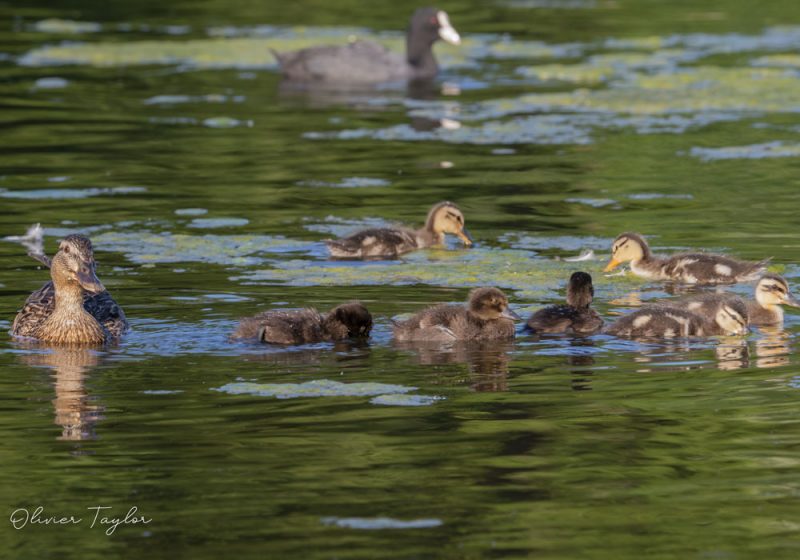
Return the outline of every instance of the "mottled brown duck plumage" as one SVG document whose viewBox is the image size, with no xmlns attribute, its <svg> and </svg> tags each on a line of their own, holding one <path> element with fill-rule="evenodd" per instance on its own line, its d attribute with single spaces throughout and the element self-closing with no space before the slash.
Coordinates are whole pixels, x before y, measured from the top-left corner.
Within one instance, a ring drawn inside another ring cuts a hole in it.
<svg viewBox="0 0 800 560">
<path fill-rule="evenodd" d="M 688 284 L 703 285 L 730 284 L 754 280 L 766 271 L 766 266 L 770 259 L 754 262 L 743 261 L 720 255 L 708 253 L 683 253 L 663 258 L 653 255 L 645 239 L 639 234 L 627 232 L 619 235 L 612 243 L 612 257 L 604 271 L 610 271 L 625 262 L 630 262 L 632 272 L 638 276 L 652 280 L 670 280 Z"/>
<path fill-rule="evenodd" d="M 343 340 L 349 338 L 368 337 L 372 327 L 372 318 L 367 308 L 358 302 L 349 302 L 333 308 L 330 312 L 324 314 L 313 308 L 298 310 L 272 310 L 263 312 L 251 317 L 242 319 L 232 338 L 254 338 L 266 343 L 291 345 Z"/>
<path fill-rule="evenodd" d="M 594 291 L 591 276 L 584 272 L 576 272 L 571 275 L 567 289 L 567 305 L 552 305 L 535 312 L 527 321 L 527 328 L 534 333 L 547 334 L 569 333 L 586 335 L 598 332 L 603 327 L 603 321 L 597 312 L 590 307 L 593 300 Z"/>
<path fill-rule="evenodd" d="M 124 313 L 97 278 L 95 271 L 95 263 L 91 241 L 84 236 L 75 234 L 65 237 L 50 264 L 51 280 L 30 295 L 14 320 L 10 333 L 15 336 L 34 338 L 41 341 L 59 344 L 100 344 L 118 338 L 128 330 L 128 323 Z M 46 264 L 50 259 L 36 258 Z"/>
<path fill-rule="evenodd" d="M 514 320 L 519 320 L 518 316 L 508 308 L 508 298 L 498 288 L 477 288 L 471 292 L 467 306 L 448 304 L 433 306 L 418 313 L 407 320 L 394 324 L 394 336 L 397 341 L 437 341 L 506 339 L 513 338 L 515 334 Z"/>
<path fill-rule="evenodd" d="M 791 293 L 787 281 L 778 274 L 765 274 L 757 283 L 754 291 L 755 299 L 746 301 L 750 325 L 760 326 L 783 326 L 784 314 L 781 304 L 800 308 L 800 302 Z M 703 293 L 673 301 L 664 302 L 664 305 L 686 309 L 706 317 L 713 317 L 723 304 L 740 299 L 738 295 L 730 293 Z"/>
<path fill-rule="evenodd" d="M 418 230 L 401 227 L 393 228 L 373 228 L 360 231 L 340 239 L 325 241 L 332 257 L 343 259 L 361 259 L 396 258 L 400 255 L 415 250 L 442 244 L 447 233 L 457 235 L 467 247 L 472 245 L 472 241 L 464 226 L 464 216 L 457 206 L 450 202 L 441 202 L 431 208 L 424 226 Z"/>
<path fill-rule="evenodd" d="M 663 338 L 743 334 L 747 332 L 748 319 L 746 303 L 739 298 L 722 305 L 715 315 L 708 317 L 683 309 L 658 305 L 648 306 L 623 316 L 605 330 L 606 334 L 635 338 Z"/>
</svg>

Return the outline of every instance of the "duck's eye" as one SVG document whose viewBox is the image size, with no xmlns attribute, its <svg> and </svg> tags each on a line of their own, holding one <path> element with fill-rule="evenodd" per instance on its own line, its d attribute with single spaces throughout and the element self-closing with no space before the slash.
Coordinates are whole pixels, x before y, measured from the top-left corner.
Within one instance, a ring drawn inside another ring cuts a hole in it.
<svg viewBox="0 0 800 560">
<path fill-rule="evenodd" d="M 62 251 L 63 249 L 64 253 L 69 254 L 70 252 L 70 247 L 67 245 L 62 248 Z"/>
</svg>

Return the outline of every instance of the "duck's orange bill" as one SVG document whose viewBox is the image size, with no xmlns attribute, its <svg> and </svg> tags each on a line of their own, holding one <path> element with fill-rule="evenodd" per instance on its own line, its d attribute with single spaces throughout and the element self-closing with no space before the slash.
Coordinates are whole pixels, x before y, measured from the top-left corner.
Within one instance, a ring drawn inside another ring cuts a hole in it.
<svg viewBox="0 0 800 560">
<path fill-rule="evenodd" d="M 622 261 L 617 260 L 616 258 L 612 257 L 612 258 L 604 269 L 603 272 L 608 272 L 613 270 L 618 266 L 620 265 Z"/>
<path fill-rule="evenodd" d="M 462 240 L 465 245 L 469 247 L 473 244 L 473 241 L 466 229 L 464 229 L 460 231 L 455 234 Z"/>
</svg>

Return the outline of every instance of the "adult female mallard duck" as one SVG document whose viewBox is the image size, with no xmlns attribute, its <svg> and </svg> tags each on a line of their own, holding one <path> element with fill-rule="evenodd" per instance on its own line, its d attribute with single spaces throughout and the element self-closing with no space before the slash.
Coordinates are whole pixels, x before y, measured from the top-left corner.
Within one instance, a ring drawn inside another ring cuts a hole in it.
<svg viewBox="0 0 800 560">
<path fill-rule="evenodd" d="M 242 319 L 232 338 L 255 338 L 266 343 L 291 345 L 343 340 L 349 338 L 368 337 L 372 327 L 372 317 L 368 310 L 360 302 L 349 302 L 333 308 L 330 312 L 324 314 L 313 308 L 298 310 L 272 310 L 263 312 L 251 317 Z"/>
<path fill-rule="evenodd" d="M 514 321 L 521 318 L 509 308 L 507 298 L 501 290 L 491 287 L 472 289 L 467 305 L 444 304 L 431 307 L 418 313 L 407 320 L 394 324 L 394 336 L 397 341 L 427 341 L 438 342 L 458 340 L 478 340 L 509 339 L 514 337 L 515 333 Z"/>
<path fill-rule="evenodd" d="M 691 284 L 729 284 L 753 280 L 765 272 L 769 258 L 758 262 L 741 261 L 721 255 L 702 253 L 684 253 L 664 258 L 654 256 L 644 238 L 636 233 L 627 232 L 619 235 L 612 243 L 612 258 L 604 270 L 608 272 L 625 262 L 631 261 L 631 269 L 636 275 L 653 280 L 671 280 Z"/>
<path fill-rule="evenodd" d="M 472 240 L 464 226 L 464 216 L 457 206 L 450 202 L 441 202 L 432 207 L 423 228 L 416 230 L 405 228 L 375 228 L 359 231 L 341 239 L 325 241 L 332 257 L 347 259 L 383 258 L 395 258 L 404 253 L 444 243 L 445 233 L 454 234 L 460 238 L 466 246 L 472 246 Z"/>
<path fill-rule="evenodd" d="M 760 326 L 779 326 L 783 324 L 784 313 L 780 305 L 788 305 L 794 307 L 800 307 L 800 302 L 791 294 L 788 284 L 784 278 L 776 274 L 766 274 L 760 278 L 755 287 L 755 301 L 746 301 L 750 325 Z M 713 317 L 722 305 L 729 301 L 741 299 L 738 295 L 727 293 L 708 293 L 706 294 L 699 294 L 675 301 L 664 302 L 664 305 L 685 309 L 707 317 Z"/>
<path fill-rule="evenodd" d="M 432 49 L 434 43 L 440 39 L 455 45 L 460 44 L 460 36 L 450 23 L 447 13 L 432 7 L 416 9 L 410 20 L 406 38 L 406 57 L 391 51 L 379 44 L 371 41 L 356 41 L 343 46 L 320 46 L 284 53 L 273 51 L 285 80 L 304 83 L 361 84 L 428 79 L 434 78 L 439 70 Z"/>
<path fill-rule="evenodd" d="M 747 333 L 748 319 L 746 303 L 740 298 L 731 300 L 721 305 L 714 315 L 706 317 L 688 310 L 658 305 L 648 306 L 623 316 L 605 330 L 605 334 L 635 338 L 663 338 L 722 335 L 742 335 Z"/>
<path fill-rule="evenodd" d="M 584 272 L 575 272 L 570 277 L 567 289 L 567 305 L 552 305 L 536 311 L 527 321 L 527 328 L 535 333 L 548 334 L 564 333 L 591 334 L 602 329 L 603 321 L 597 313 L 590 306 L 593 300 L 594 291 L 591 276 Z"/>
<path fill-rule="evenodd" d="M 60 243 L 59 250 L 51 261 L 44 256 L 36 256 L 37 260 L 50 265 L 51 281 L 29 296 L 24 305 L 15 318 L 11 330 L 11 335 L 33 338 L 43 342 L 62 344 L 101 344 L 120 337 L 129 327 L 124 313 L 96 276 L 96 268 L 91 241 L 83 235 L 74 234 L 66 236 Z"/>
</svg>

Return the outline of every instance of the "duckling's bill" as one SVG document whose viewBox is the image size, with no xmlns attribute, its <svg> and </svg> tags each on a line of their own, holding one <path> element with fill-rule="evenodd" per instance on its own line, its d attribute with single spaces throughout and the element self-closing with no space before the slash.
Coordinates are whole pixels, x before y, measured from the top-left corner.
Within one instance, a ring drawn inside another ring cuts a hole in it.
<svg viewBox="0 0 800 560">
<path fill-rule="evenodd" d="M 459 237 L 465 246 L 469 247 L 473 245 L 473 238 L 465 228 L 464 228 L 455 234 Z"/>
<path fill-rule="evenodd" d="M 621 264 L 622 264 L 622 261 L 615 259 L 617 258 L 612 257 L 608 264 L 606 266 L 603 270 L 603 272 L 609 272 L 613 270 Z"/>
<path fill-rule="evenodd" d="M 510 308 L 506 308 L 501 314 L 501 317 L 512 320 L 517 321 L 522 320 L 522 318 L 512 310 Z"/>
<path fill-rule="evenodd" d="M 785 293 L 782 304 L 788 305 L 792 307 L 800 308 L 800 301 L 794 295 L 790 293 Z"/>
</svg>

